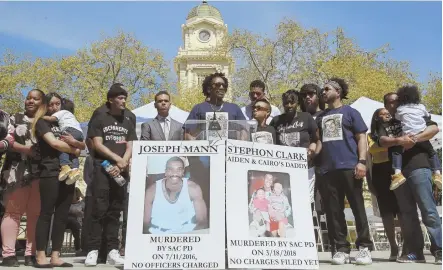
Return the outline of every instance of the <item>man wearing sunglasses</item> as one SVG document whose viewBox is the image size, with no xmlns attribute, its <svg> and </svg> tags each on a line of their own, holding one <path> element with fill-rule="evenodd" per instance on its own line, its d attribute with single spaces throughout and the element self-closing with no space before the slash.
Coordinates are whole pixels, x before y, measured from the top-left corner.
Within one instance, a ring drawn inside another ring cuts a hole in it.
<svg viewBox="0 0 443 270">
<path fill-rule="evenodd" d="M 230 123 L 228 128 L 228 121 L 237 120 L 246 120 L 239 106 L 233 103 L 226 102 L 223 100 L 228 88 L 228 80 L 223 73 L 214 73 L 206 77 L 202 84 L 202 89 L 203 93 L 208 93 L 210 99 L 207 99 L 203 102 L 194 106 L 189 115 L 187 121 L 184 126 L 186 140 L 205 139 L 211 140 L 220 139 L 235 139 L 248 140 L 248 136 L 246 130 L 239 124 Z M 214 125 L 209 124 L 204 127 L 195 123 L 192 123 L 192 120 L 204 120 L 208 121 L 213 120 L 218 120 L 213 122 Z"/>
<path fill-rule="evenodd" d="M 300 89 L 298 102 L 301 110 L 303 112 L 309 113 L 314 119 L 324 111 L 325 107 L 325 102 L 320 98 L 322 90 L 317 84 L 309 83 L 311 84 L 304 84 Z M 311 207 L 312 211 L 316 211 L 318 214 L 322 213 L 325 207 L 321 198 L 320 192 L 319 190 L 322 186 L 319 185 L 319 181 L 315 180 L 319 178 L 319 173 L 318 168 L 321 164 L 320 163 L 321 161 L 317 155 L 309 166 L 308 175 L 310 191 Z M 335 241 L 332 235 L 329 239 L 329 244 L 331 253 L 335 255 Z M 326 216 L 327 220 L 326 224 L 332 224 L 333 221 L 330 216 Z M 317 223 L 317 219 L 313 218 L 314 225 L 318 225 Z M 318 237 L 316 230 L 316 238 Z"/>
<path fill-rule="evenodd" d="M 299 105 L 302 112 L 306 112 L 310 113 L 313 117 L 314 119 L 325 109 L 325 105 L 324 101 L 320 99 L 321 89 L 318 85 L 314 84 L 305 84 L 301 87 L 300 92 L 300 94 Z"/>
<path fill-rule="evenodd" d="M 250 104 L 246 106 L 241 108 L 242 112 L 247 120 L 249 120 L 253 119 L 253 104 L 258 100 L 265 99 L 265 85 L 263 81 L 259 80 L 255 80 L 250 83 L 250 87 L 249 96 L 251 102 Z M 266 124 L 269 124 L 271 122 L 272 118 L 281 114 L 280 110 L 275 106 L 271 105 L 271 111 L 266 121 Z"/>
<path fill-rule="evenodd" d="M 360 265 L 367 265 L 372 264 L 371 250 L 374 246 L 370 236 L 368 223 L 363 196 L 363 179 L 366 175 L 367 142 L 366 137 L 367 127 L 360 113 L 351 107 L 343 104 L 343 100 L 348 98 L 349 86 L 342 78 L 332 78 L 324 86 L 321 96 L 328 106 L 316 119 L 322 146 L 319 156 L 320 162 L 318 167 L 319 173 L 319 181 L 321 196 L 325 203 L 325 211 L 327 216 L 328 230 L 329 237 L 335 239 L 335 247 L 337 252 L 333 255 L 331 263 L 337 265 L 342 265 L 351 262 L 350 257 L 351 246 L 347 238 L 348 231 L 344 213 L 344 197 L 348 200 L 355 218 L 357 233 L 355 244 L 359 251 L 355 257 L 355 264 Z"/>
</svg>

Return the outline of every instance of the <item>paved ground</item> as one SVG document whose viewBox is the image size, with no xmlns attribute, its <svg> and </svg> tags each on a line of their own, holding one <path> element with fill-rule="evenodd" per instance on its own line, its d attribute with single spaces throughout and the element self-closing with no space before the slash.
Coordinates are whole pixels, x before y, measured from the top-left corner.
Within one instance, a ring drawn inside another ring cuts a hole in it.
<svg viewBox="0 0 443 270">
<path fill-rule="evenodd" d="M 392 262 L 388 262 L 387 259 L 389 256 L 389 252 L 385 251 L 380 251 L 378 252 L 373 252 L 373 264 L 369 266 L 358 266 L 368 270 L 374 269 L 393 270 L 418 270 L 416 269 L 424 270 L 433 270 L 442 269 L 442 265 L 433 265 L 434 258 L 429 252 L 425 253 L 427 264 L 403 264 Z M 335 269 L 335 270 L 344 268 L 345 269 L 351 269 L 356 267 L 355 265 L 333 266 L 329 264 L 330 253 L 324 252 L 319 252 L 320 265 L 320 269 Z M 108 265 L 99 265 L 95 268 L 88 268 L 84 267 L 84 257 L 65 257 L 66 261 L 74 264 L 74 269 L 118 269 L 117 267 L 113 267 Z M 21 265 L 20 267 L 14 269 L 31 269 L 22 265 Z M 352 252 L 351 257 L 355 255 L 356 252 Z M 21 260 L 21 264 L 23 264 L 23 260 Z M 122 267 L 118 268 L 121 270 Z"/>
</svg>

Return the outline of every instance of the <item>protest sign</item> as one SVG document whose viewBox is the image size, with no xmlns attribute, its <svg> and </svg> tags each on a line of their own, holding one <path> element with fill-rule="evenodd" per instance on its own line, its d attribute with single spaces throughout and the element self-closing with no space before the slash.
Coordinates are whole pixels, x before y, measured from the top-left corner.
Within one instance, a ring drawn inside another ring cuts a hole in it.
<svg viewBox="0 0 443 270">
<path fill-rule="evenodd" d="M 299 269 L 315 269 L 319 268 L 312 218 L 309 191 L 307 152 L 305 148 L 288 147 L 242 141 L 227 140 L 226 197 L 228 261 L 229 268 Z"/>
<path fill-rule="evenodd" d="M 128 216 L 125 264 L 125 269 L 225 269 L 225 263 L 225 153 L 225 141 L 221 141 L 211 144 L 207 141 L 135 141 L 133 147 L 131 175 L 131 183 Z"/>
</svg>

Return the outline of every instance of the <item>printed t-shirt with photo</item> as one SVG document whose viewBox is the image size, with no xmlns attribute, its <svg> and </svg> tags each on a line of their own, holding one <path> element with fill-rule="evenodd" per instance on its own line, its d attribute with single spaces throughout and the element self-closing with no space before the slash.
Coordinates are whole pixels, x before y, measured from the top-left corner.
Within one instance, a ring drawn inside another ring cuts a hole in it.
<svg viewBox="0 0 443 270">
<path fill-rule="evenodd" d="M 205 139 L 212 140 L 219 139 L 236 138 L 236 132 L 244 128 L 242 124 L 238 123 L 230 123 L 229 129 L 227 121 L 238 120 L 246 120 L 239 106 L 233 103 L 225 102 L 220 106 L 215 106 L 205 101 L 205 102 L 195 105 L 188 116 L 187 121 L 194 120 L 213 120 L 215 110 L 215 118 L 220 126 L 222 130 L 208 130 L 208 127 L 194 123 L 186 123 L 183 127 L 187 133 L 188 132 L 193 131 L 194 134 L 196 130 L 202 131 L 206 131 L 207 135 Z"/>
<path fill-rule="evenodd" d="M 322 150 L 320 153 L 321 164 L 319 164 L 319 170 L 321 174 L 340 169 L 354 169 L 358 162 L 358 158 L 357 141 L 354 135 L 361 133 L 366 133 L 367 129 L 366 125 L 362 118 L 361 114 L 353 108 L 344 104 L 342 107 L 331 109 L 327 109 L 316 118 L 322 143 Z"/>
<path fill-rule="evenodd" d="M 310 144 L 317 141 L 318 139 L 316 134 L 317 130 L 317 126 L 315 121 L 312 116 L 308 113 L 304 112 L 297 112 L 295 116 L 291 120 L 287 114 L 283 114 L 279 116 L 274 117 L 270 125 L 274 127 L 276 131 L 277 139 L 277 144 L 287 146 L 308 148 Z"/>
<path fill-rule="evenodd" d="M 40 153 L 41 159 L 39 167 L 40 173 L 40 177 L 51 177 L 58 176 L 60 169 L 60 163 L 59 158 L 60 152 L 49 145 L 42 137 L 46 134 L 52 132 L 57 139 L 60 137 L 61 132 L 57 124 L 48 122 L 42 119 L 39 119 L 36 124 L 36 136 Z"/>
<path fill-rule="evenodd" d="M 272 144 L 276 144 L 276 132 L 274 127 L 272 126 L 264 126 L 266 127 L 258 126 L 256 132 L 255 132 L 251 134 L 252 141 L 258 143 Z"/>
<path fill-rule="evenodd" d="M 137 140 L 136 132 L 135 127 L 131 120 L 123 114 L 118 116 L 111 115 L 110 113 L 103 113 L 98 115 L 92 120 L 90 133 L 91 137 L 99 137 L 103 138 L 103 145 L 105 146 L 114 153 L 121 157 L 123 157 L 126 151 L 126 142 Z M 95 158 L 100 161 L 108 159 L 101 154 L 97 152 L 95 154 Z"/>
</svg>

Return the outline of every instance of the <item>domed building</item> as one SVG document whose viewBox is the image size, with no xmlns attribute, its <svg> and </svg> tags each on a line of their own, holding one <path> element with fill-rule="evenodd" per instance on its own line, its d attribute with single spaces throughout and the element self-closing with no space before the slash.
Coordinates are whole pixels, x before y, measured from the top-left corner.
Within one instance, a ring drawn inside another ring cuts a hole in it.
<svg viewBox="0 0 443 270">
<path fill-rule="evenodd" d="M 204 0 L 201 4 L 191 9 L 186 18 L 186 22 L 182 26 L 182 36 L 183 44 L 179 49 L 177 57 L 174 60 L 174 69 L 177 74 L 180 87 L 181 90 L 201 88 L 202 82 L 205 76 L 215 72 L 224 72 L 229 79 L 234 69 L 234 63 L 232 58 L 229 54 L 219 51 L 224 38 L 228 32 L 227 26 L 224 22 L 221 14 L 219 10 L 205 1 Z"/>
</svg>

